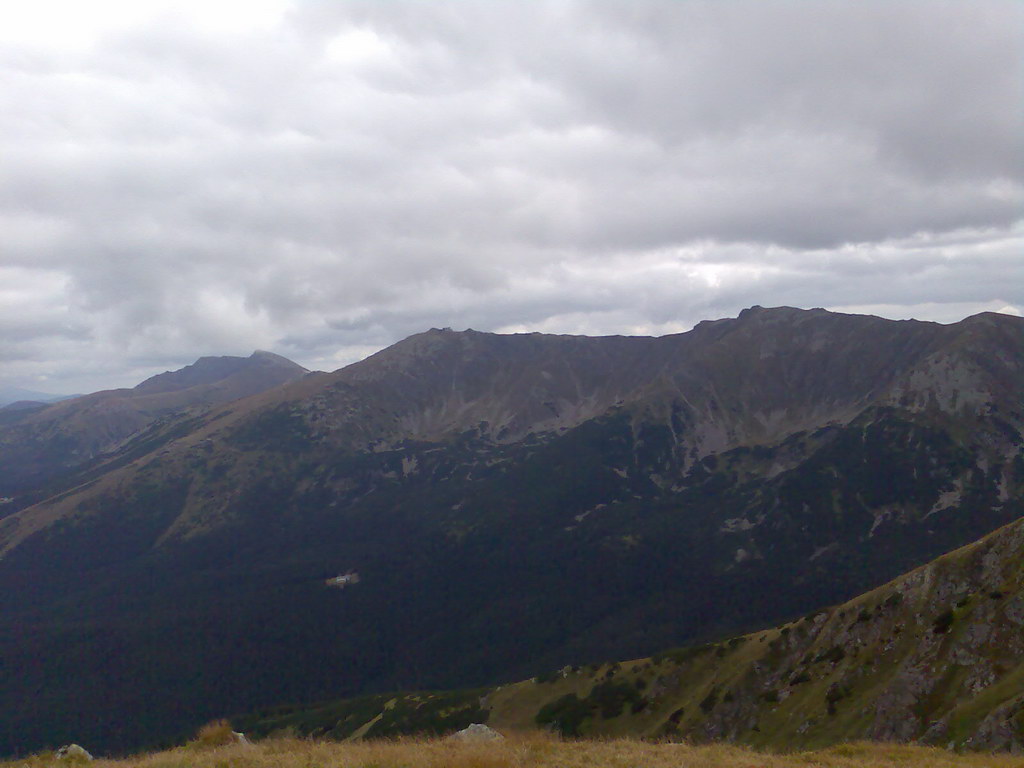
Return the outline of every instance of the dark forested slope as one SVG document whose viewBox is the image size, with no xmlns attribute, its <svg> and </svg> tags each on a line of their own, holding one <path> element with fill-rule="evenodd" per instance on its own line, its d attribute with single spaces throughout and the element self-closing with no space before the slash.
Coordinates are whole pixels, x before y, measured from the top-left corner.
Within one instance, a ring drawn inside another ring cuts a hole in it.
<svg viewBox="0 0 1024 768">
<path fill-rule="evenodd" d="M 950 326 L 799 310 L 753 308 L 732 319 L 703 323 L 689 333 L 659 338 L 598 338 L 429 331 L 332 374 L 318 374 L 195 417 L 174 440 L 155 441 L 84 484 L 0 522 L 0 655 L 7 671 L 0 693 L 0 749 L 8 751 L 74 739 L 120 749 L 174 735 L 213 715 L 374 690 L 475 685 L 519 678 L 567 663 L 644 655 L 666 646 L 770 624 L 855 595 L 1022 515 L 1024 320 L 986 313 Z M 342 590 L 324 579 L 354 570 L 361 578 Z"/>
</svg>

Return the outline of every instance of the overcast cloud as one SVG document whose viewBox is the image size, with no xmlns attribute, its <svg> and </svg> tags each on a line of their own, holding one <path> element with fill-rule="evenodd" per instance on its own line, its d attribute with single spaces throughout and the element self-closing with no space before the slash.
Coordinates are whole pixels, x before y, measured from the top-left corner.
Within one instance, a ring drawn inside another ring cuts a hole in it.
<svg viewBox="0 0 1024 768">
<path fill-rule="evenodd" d="M 745 306 L 789 304 L 950 322 L 982 310 L 1024 310 L 1024 5 L 1017 0 L 751 1 L 630 0 L 525 2 L 196 0 L 32 2 L 0 5 L 0 385 L 66 392 L 127 385 L 205 354 L 243 354 L 269 348 L 312 368 L 333 369 L 432 325 L 496 331 L 651 334 L 684 331 L 702 319 L 734 315 Z"/>
</svg>

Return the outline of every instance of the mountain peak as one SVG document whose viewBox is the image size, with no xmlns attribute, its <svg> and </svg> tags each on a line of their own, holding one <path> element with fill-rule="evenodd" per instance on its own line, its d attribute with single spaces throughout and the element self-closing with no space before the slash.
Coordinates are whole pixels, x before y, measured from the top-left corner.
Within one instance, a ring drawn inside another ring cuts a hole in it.
<svg viewBox="0 0 1024 768">
<path fill-rule="evenodd" d="M 272 362 L 293 369 L 298 369 L 304 372 L 308 372 L 308 369 L 281 355 L 267 350 L 257 349 L 249 356 L 249 360 Z"/>
<path fill-rule="evenodd" d="M 258 369 L 265 372 L 268 362 L 273 362 L 273 367 L 292 378 L 307 371 L 297 364 L 277 354 L 262 350 L 257 350 L 248 358 L 232 356 L 206 356 L 198 358 L 195 362 L 178 370 L 165 372 L 146 379 L 133 389 L 137 392 L 151 394 L 176 391 L 198 386 L 212 385 L 237 375 L 251 373 Z"/>
<path fill-rule="evenodd" d="M 1024 317 L 1001 312 L 986 311 L 967 317 L 961 322 L 966 325 L 1002 325 L 1007 327 L 1015 325 L 1019 327 L 1024 327 Z"/>
<path fill-rule="evenodd" d="M 754 305 L 741 311 L 738 316 L 737 320 L 771 320 L 821 316 L 826 315 L 837 315 L 840 313 L 833 313 L 821 308 L 804 309 L 789 306 L 765 307 L 758 305 Z"/>
</svg>

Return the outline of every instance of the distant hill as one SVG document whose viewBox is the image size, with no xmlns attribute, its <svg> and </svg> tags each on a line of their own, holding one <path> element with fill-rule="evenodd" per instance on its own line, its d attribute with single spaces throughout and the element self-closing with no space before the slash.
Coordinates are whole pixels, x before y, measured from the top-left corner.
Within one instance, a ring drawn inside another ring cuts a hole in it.
<svg viewBox="0 0 1024 768">
<path fill-rule="evenodd" d="M 31 410 L 37 410 L 45 407 L 49 404 L 43 401 L 31 400 L 19 400 L 0 406 L 0 413 L 5 414 L 11 414 Z"/>
<path fill-rule="evenodd" d="M 19 495 L 37 490 L 48 482 L 102 455 L 114 452 L 129 439 L 156 422 L 187 411 L 225 403 L 299 379 L 309 371 L 273 353 L 259 351 L 248 357 L 206 357 L 180 370 L 157 375 L 130 389 L 109 390 L 70 398 L 52 398 L 52 402 L 33 402 L 24 398 L 0 410 L 0 495 Z"/>
<path fill-rule="evenodd" d="M 0 687 L 0 753 L 78 739 L 102 750 L 132 748 L 187 733 L 209 718 L 263 707 L 393 690 L 485 686 L 572 664 L 646 656 L 656 651 L 774 625 L 855 596 L 1024 515 L 1024 319 L 985 313 L 951 325 L 756 306 L 735 317 L 702 323 L 688 333 L 655 338 L 506 335 L 433 329 L 333 373 L 312 374 L 251 396 L 158 419 L 83 466 L 50 497 L 0 520 L 0 659 L 17 672 Z M 135 397 L 176 398 L 187 389 Z M 339 589 L 332 578 L 359 574 Z"/>
<path fill-rule="evenodd" d="M 6 388 L 0 390 L 0 409 L 19 402 L 28 403 L 50 403 L 79 396 L 77 395 L 60 395 L 19 388 Z"/>
<path fill-rule="evenodd" d="M 643 736 L 701 742 L 726 739 L 773 750 L 816 749 L 851 740 L 918 743 L 958 749 L 1024 751 L 1024 521 L 1019 521 L 847 603 L 815 612 L 775 628 L 626 662 L 567 667 L 518 683 L 483 690 L 389 694 L 303 707 L 281 707 L 265 713 L 236 718 L 233 725 L 256 737 L 284 731 L 340 739 L 447 733 L 480 721 L 509 733 L 549 727 L 567 736 Z"/>
</svg>

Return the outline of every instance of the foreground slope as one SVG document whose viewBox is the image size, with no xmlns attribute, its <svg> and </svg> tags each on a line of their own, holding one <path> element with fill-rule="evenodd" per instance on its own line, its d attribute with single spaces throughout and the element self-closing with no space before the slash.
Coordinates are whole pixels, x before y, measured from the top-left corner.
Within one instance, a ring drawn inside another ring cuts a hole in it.
<svg viewBox="0 0 1024 768">
<path fill-rule="evenodd" d="M 0 524 L 0 655 L 15 674 L 0 689 L 0 752 L 77 739 L 120 749 L 178 736 L 211 716 L 279 703 L 383 690 L 489 684 L 584 660 L 636 657 L 677 644 L 771 624 L 853 596 L 1019 517 L 1023 513 L 1024 320 L 987 313 L 950 326 L 789 309 L 751 308 L 735 318 L 703 323 L 689 333 L 659 338 L 600 338 L 429 331 L 334 373 L 311 376 L 137 437 L 87 482 L 9 517 Z M 360 577 L 341 590 L 325 580 L 351 572 Z"/>
<path fill-rule="evenodd" d="M 300 768 L 329 765 L 335 768 L 622 768 L 629 765 L 650 768 L 886 768 L 898 765 L 907 768 L 1022 768 L 1024 761 L 1020 756 L 956 754 L 933 748 L 870 744 L 845 744 L 824 750 L 791 754 L 771 754 L 727 745 L 697 746 L 674 743 L 651 743 L 628 739 L 565 741 L 537 734 L 515 735 L 499 742 L 465 743 L 451 740 L 427 739 L 342 744 L 331 742 L 279 738 L 251 745 L 205 746 L 199 741 L 171 750 L 119 760 L 100 760 L 90 764 L 100 768 Z M 41 755 L 14 763 L 0 763 L 1 768 L 48 768 L 69 764 L 51 755 Z"/>
<path fill-rule="evenodd" d="M 561 740 L 545 734 L 517 734 L 499 741 L 470 743 L 447 739 L 411 739 L 347 743 L 278 737 L 253 744 L 212 745 L 199 739 L 169 751 L 119 760 L 99 760 L 91 764 L 98 768 L 307 768 L 314 766 L 332 766 L 336 768 L 622 768 L 629 765 L 650 768 L 801 768 L 891 768 L 896 765 L 912 768 L 1022 768 L 1024 759 L 1007 755 L 958 755 L 922 746 L 858 743 L 842 744 L 826 750 L 785 755 L 775 755 L 723 744 L 697 745 L 666 742 L 652 743 L 635 739 Z M 14 763 L 0 763 L 1 768 L 49 768 L 68 765 L 70 761 L 44 754 Z"/>
<path fill-rule="evenodd" d="M 235 720 L 235 725 L 257 736 L 285 730 L 340 739 L 454 731 L 476 720 L 508 732 L 550 727 L 568 736 L 645 736 L 695 741 L 726 740 L 771 749 L 807 749 L 858 739 L 891 742 L 916 742 L 960 749 L 1024 751 L 1024 521 L 1020 521 L 842 605 L 818 611 L 776 628 L 628 662 L 567 668 L 523 682 L 473 692 L 390 694 L 311 707 L 283 708 Z"/>
</svg>

